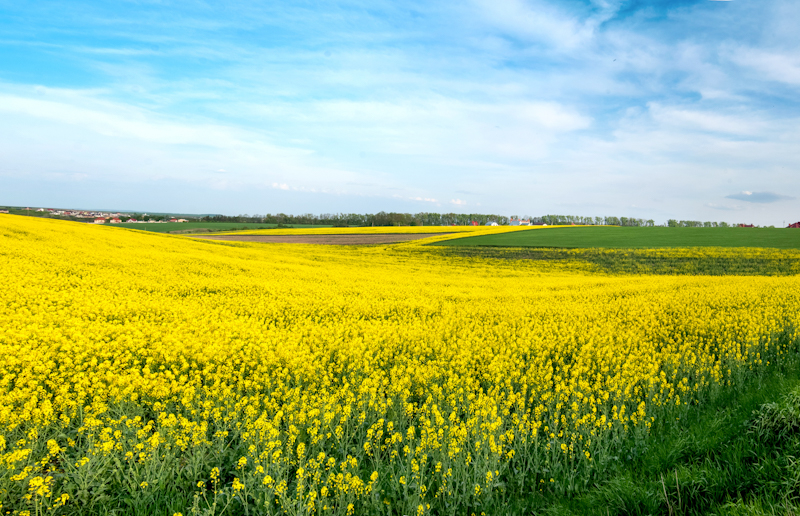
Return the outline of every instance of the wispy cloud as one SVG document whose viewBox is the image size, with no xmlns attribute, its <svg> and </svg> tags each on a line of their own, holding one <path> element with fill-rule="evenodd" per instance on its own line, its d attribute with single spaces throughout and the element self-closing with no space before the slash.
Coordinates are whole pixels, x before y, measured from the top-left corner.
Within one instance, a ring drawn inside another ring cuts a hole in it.
<svg viewBox="0 0 800 516">
<path fill-rule="evenodd" d="M 721 205 L 713 203 L 707 203 L 706 206 L 714 210 L 729 211 L 740 211 L 745 210 L 745 207 L 740 205 Z"/>
<path fill-rule="evenodd" d="M 742 191 L 742 192 L 726 196 L 726 198 L 761 204 L 766 204 L 786 200 L 791 200 L 795 198 L 793 197 L 782 195 L 771 192 L 758 192 Z"/>
<path fill-rule="evenodd" d="M 664 106 L 658 103 L 654 103 L 649 106 L 650 114 L 661 124 L 673 126 L 683 131 L 701 131 L 739 135 L 755 135 L 763 133 L 765 126 L 764 122 L 754 117 L 753 113 L 745 112 L 738 116 L 707 110 L 686 109 Z"/>
<path fill-rule="evenodd" d="M 756 73 L 756 78 L 780 82 L 795 86 L 800 85 L 800 57 L 797 56 L 796 49 L 786 52 L 777 52 L 773 50 L 769 50 L 746 47 L 741 47 L 731 51 L 730 58 L 733 62 Z"/>
<path fill-rule="evenodd" d="M 592 35 L 592 24 L 582 23 L 572 13 L 562 11 L 552 3 L 540 1 L 506 0 L 475 0 L 475 4 L 479 9 L 479 16 L 494 27 L 500 34 L 511 35 L 524 41 L 535 41 L 554 46 L 572 48 L 582 44 Z"/>
<path fill-rule="evenodd" d="M 234 10 L 208 3 L 132 2 L 108 6 L 97 2 L 47 0 L 34 4 L 3 6 L 0 74 L 0 144 L 4 178 L 20 178 L 20 188 L 35 196 L 45 178 L 87 177 L 83 184 L 120 181 L 141 186 L 106 191 L 148 191 L 156 181 L 177 191 L 214 191 L 207 211 L 265 212 L 259 192 L 284 211 L 307 212 L 324 205 L 337 212 L 448 206 L 455 210 L 480 209 L 492 212 L 580 211 L 587 215 L 637 210 L 630 215 L 704 220 L 732 206 L 707 202 L 721 192 L 747 190 L 757 175 L 760 193 L 732 199 L 760 224 L 782 219 L 788 204 L 761 194 L 796 192 L 800 155 L 800 109 L 796 93 L 800 81 L 799 40 L 794 22 L 800 14 L 797 2 L 625 1 L 481 0 L 445 5 L 413 0 L 402 4 L 343 0 L 307 7 L 297 3 L 241 1 Z"/>
</svg>

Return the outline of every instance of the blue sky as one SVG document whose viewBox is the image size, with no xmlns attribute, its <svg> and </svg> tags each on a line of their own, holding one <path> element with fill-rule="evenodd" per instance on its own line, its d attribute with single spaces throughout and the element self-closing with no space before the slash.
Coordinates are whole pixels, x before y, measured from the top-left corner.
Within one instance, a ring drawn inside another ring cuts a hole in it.
<svg viewBox="0 0 800 516">
<path fill-rule="evenodd" d="M 800 220 L 800 30 L 800 3 L 794 1 L 484 0 L 445 3 L 404 1 L 250 2 L 150 1 L 0 1 L 0 204 L 231 214 L 416 211 L 605 215 L 779 224 Z"/>
</svg>

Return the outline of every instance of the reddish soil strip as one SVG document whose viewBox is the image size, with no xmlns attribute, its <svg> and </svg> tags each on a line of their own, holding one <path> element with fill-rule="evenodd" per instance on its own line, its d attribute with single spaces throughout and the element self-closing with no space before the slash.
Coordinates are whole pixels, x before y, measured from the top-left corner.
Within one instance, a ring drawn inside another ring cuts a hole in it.
<svg viewBox="0 0 800 516">
<path fill-rule="evenodd" d="M 216 236 L 202 235 L 192 235 L 192 238 L 233 241 L 272 243 L 293 243 L 335 245 L 359 245 L 382 244 L 401 242 L 448 234 L 452 233 L 417 233 L 415 234 L 340 234 L 318 235 L 220 235 Z"/>
</svg>

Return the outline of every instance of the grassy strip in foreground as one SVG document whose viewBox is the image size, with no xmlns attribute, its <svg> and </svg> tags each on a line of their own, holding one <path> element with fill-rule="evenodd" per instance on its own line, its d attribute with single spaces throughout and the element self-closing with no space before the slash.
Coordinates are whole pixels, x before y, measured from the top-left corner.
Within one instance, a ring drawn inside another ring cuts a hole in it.
<svg viewBox="0 0 800 516">
<path fill-rule="evenodd" d="M 543 498 L 522 509 L 528 513 L 560 515 L 637 515 L 660 514 L 680 515 L 711 514 L 790 514 L 800 512 L 800 470 L 797 466 L 800 455 L 800 371 L 796 364 L 784 371 L 755 381 L 742 390 L 725 393 L 714 402 L 693 409 L 684 419 L 662 435 L 654 434 L 647 449 L 637 460 L 619 456 L 620 465 L 617 471 L 588 491 L 574 498 Z"/>
<path fill-rule="evenodd" d="M 686 247 L 750 247 L 788 249 L 800 249 L 800 231 L 794 229 L 776 228 L 698 228 L 585 226 L 583 227 L 567 227 L 539 228 L 509 233 L 453 239 L 436 244 L 446 246 L 486 246 L 519 247 L 581 248 L 663 248 Z"/>
<path fill-rule="evenodd" d="M 791 249 L 713 248 L 631 249 L 559 249 L 539 248 L 453 247 L 440 248 L 445 254 L 453 256 L 511 260 L 529 260 L 547 262 L 582 263 L 587 264 L 598 272 L 612 274 L 700 275 L 760 275 L 779 276 L 800 274 L 800 251 Z"/>
</svg>

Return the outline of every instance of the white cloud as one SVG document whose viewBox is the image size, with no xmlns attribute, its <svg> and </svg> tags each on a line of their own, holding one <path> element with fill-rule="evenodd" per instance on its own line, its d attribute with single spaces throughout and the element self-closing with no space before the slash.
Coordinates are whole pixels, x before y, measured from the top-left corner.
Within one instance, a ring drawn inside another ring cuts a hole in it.
<svg viewBox="0 0 800 516">
<path fill-rule="evenodd" d="M 257 114 L 262 122 L 287 124 L 287 131 L 301 133 L 310 140 L 309 146 L 341 136 L 344 144 L 340 148 L 361 148 L 386 155 L 425 156 L 438 160 L 471 162 L 477 159 L 493 162 L 498 162 L 510 157 L 514 159 L 534 159 L 547 154 L 549 146 L 563 134 L 589 128 L 594 120 L 573 107 L 558 102 L 510 101 L 466 101 L 431 95 L 426 97 L 391 101 L 365 101 L 337 100 L 297 104 L 284 103 L 275 105 L 251 104 L 242 105 L 237 109 L 243 113 Z"/>
<path fill-rule="evenodd" d="M 740 205 L 733 205 L 729 206 L 725 205 L 720 205 L 713 203 L 708 203 L 704 206 L 715 210 L 728 211 L 742 211 L 746 209 Z"/>
<path fill-rule="evenodd" d="M 658 123 L 681 128 L 687 131 L 703 131 L 742 135 L 752 135 L 762 133 L 766 124 L 749 113 L 739 116 L 734 116 L 712 111 L 706 111 L 666 106 L 656 103 L 650 103 L 648 107 L 651 114 Z"/>
<path fill-rule="evenodd" d="M 745 47 L 741 47 L 734 50 L 729 51 L 729 58 L 738 65 L 748 68 L 757 73 L 756 79 L 765 79 L 784 83 L 795 86 L 800 86 L 800 57 L 798 57 L 797 50 L 782 53 L 778 52 Z"/>
<path fill-rule="evenodd" d="M 140 109 L 87 97 L 80 97 L 73 94 L 65 94 L 61 91 L 37 88 L 38 93 L 45 98 L 33 98 L 26 96 L 0 93 L 0 112 L 27 116 L 80 127 L 105 136 L 120 138 L 126 138 L 167 145 L 199 145 L 227 149 L 253 146 L 253 135 L 239 129 L 214 124 L 190 123 L 166 119 Z M 282 149 L 260 142 L 256 144 L 263 150 L 301 155 L 309 152 L 301 149 Z"/>
<path fill-rule="evenodd" d="M 509 112 L 513 114 L 521 123 L 526 124 L 530 123 L 555 132 L 568 132 L 576 130 L 588 128 L 592 122 L 591 118 L 581 114 L 565 106 L 555 102 L 529 102 L 513 107 L 508 105 Z"/>
<path fill-rule="evenodd" d="M 526 2 L 522 0 L 474 0 L 474 4 L 479 8 L 479 17 L 506 34 L 510 34 L 524 40 L 545 42 L 558 47 L 572 48 L 581 44 L 593 35 L 593 27 L 588 24 L 579 23 L 574 17 L 558 11 L 551 3 L 540 1 Z"/>
<path fill-rule="evenodd" d="M 456 205 L 462 206 L 467 204 L 466 201 L 459 199 L 451 199 L 450 203 Z"/>
<path fill-rule="evenodd" d="M 794 199 L 793 197 L 779 194 L 772 192 L 760 192 L 742 191 L 741 193 L 728 195 L 726 198 L 761 204 L 765 204 L 772 203 L 784 200 L 790 200 Z"/>
<path fill-rule="evenodd" d="M 283 183 L 279 184 L 280 183 L 273 183 L 272 186 L 273 188 L 283 190 L 289 190 L 290 188 L 287 184 Z"/>
<path fill-rule="evenodd" d="M 0 84 L 0 115 L 7 130 L 14 129 L 0 141 L 0 151 L 4 151 L 7 171 L 15 158 L 23 169 L 38 163 L 38 173 L 63 172 L 64 167 L 77 168 L 74 173 L 89 174 L 95 179 L 126 174 L 130 180 L 146 180 L 161 177 L 170 177 L 192 182 L 214 182 L 216 187 L 241 188 L 258 184 L 285 183 L 286 178 L 297 177 L 308 187 L 336 188 L 348 181 L 364 181 L 364 177 L 336 164 L 318 159 L 309 149 L 271 144 L 266 135 L 242 128 L 177 117 L 166 117 L 143 109 L 99 99 L 96 92 L 43 88 L 17 88 Z M 223 182 L 219 182 L 219 174 L 233 168 L 237 171 Z M 219 162 L 230 164 L 229 168 L 219 169 Z"/>
</svg>

